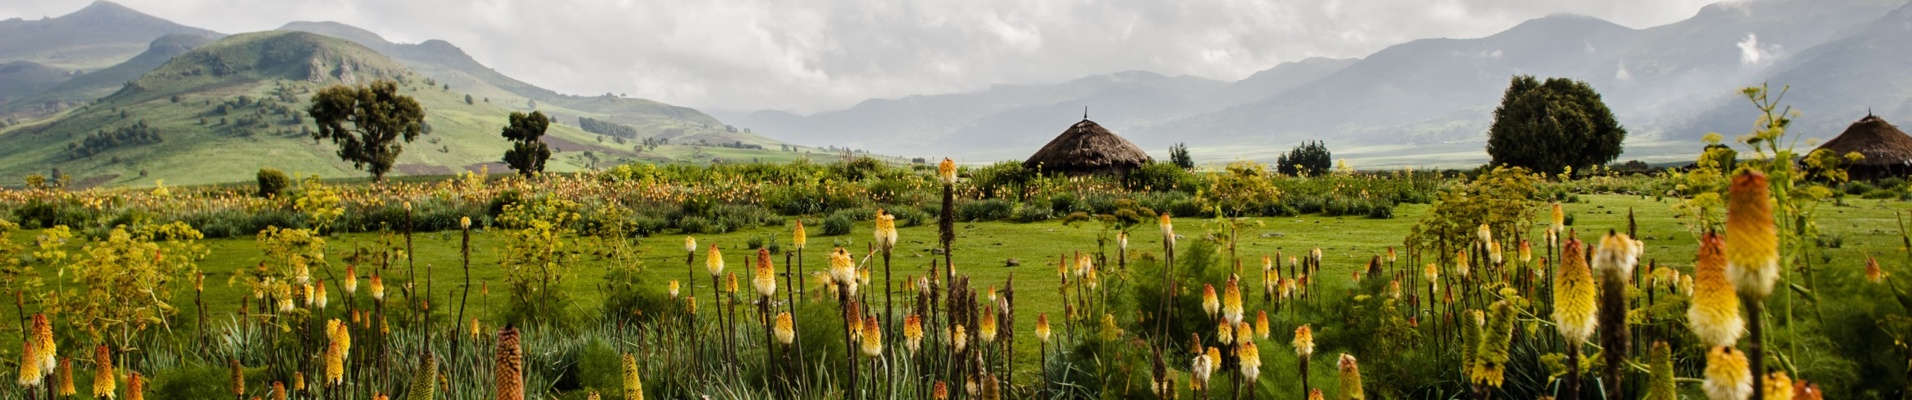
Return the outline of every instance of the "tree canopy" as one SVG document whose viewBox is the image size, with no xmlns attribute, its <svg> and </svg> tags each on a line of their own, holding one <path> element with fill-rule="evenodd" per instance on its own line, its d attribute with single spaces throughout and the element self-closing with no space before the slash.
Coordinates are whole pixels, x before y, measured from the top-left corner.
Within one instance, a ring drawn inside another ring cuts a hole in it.
<svg viewBox="0 0 1912 400">
<path fill-rule="evenodd" d="M 1319 141 L 1301 143 L 1286 154 L 1278 157 L 1277 164 L 1277 170 L 1280 174 L 1295 176 L 1321 174 L 1330 171 L 1333 167 L 1331 154 L 1323 142 Z"/>
<path fill-rule="evenodd" d="M 521 112 L 510 113 L 508 125 L 502 129 L 502 136 L 513 142 L 512 148 L 506 151 L 503 161 L 522 175 L 529 176 L 542 172 L 551 152 L 549 148 L 540 138 L 546 133 L 549 122 L 548 117 L 539 111 L 534 111 L 528 115 Z"/>
<path fill-rule="evenodd" d="M 1595 90 L 1585 82 L 1563 78 L 1549 78 L 1542 82 L 1530 75 L 1520 75 L 1513 78 L 1499 106 L 1494 112 L 1494 121 L 1490 129 L 1487 151 L 1492 158 L 1491 164 L 1517 166 L 1544 173 L 1559 173 L 1569 168 L 1584 169 L 1612 161 L 1621 154 L 1626 132 Z"/>
<path fill-rule="evenodd" d="M 425 132 L 423 107 L 411 97 L 399 94 L 398 84 L 390 80 L 380 80 L 364 86 L 334 86 L 323 89 L 313 96 L 308 111 L 319 128 L 311 134 L 315 140 L 329 139 L 339 147 L 338 154 L 343 160 L 352 162 L 354 167 L 371 173 L 376 181 L 382 181 L 385 174 L 390 171 L 402 149 L 400 140 L 409 143 Z"/>
</svg>

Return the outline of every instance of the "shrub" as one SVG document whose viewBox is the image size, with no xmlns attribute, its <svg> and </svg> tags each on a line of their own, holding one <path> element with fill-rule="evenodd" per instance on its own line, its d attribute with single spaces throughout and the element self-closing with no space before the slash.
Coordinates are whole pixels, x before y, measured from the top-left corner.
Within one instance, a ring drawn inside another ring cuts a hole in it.
<svg viewBox="0 0 1912 400">
<path fill-rule="evenodd" d="M 1157 162 L 1145 164 L 1139 168 L 1130 171 L 1124 185 L 1127 189 L 1135 191 L 1189 191 L 1200 186 L 1197 176 L 1174 164 Z"/>
<path fill-rule="evenodd" d="M 261 197 L 272 197 L 282 193 L 283 190 L 291 185 L 291 181 L 288 175 L 282 171 L 271 168 L 261 168 L 257 173 L 257 195 Z"/>
<path fill-rule="evenodd" d="M 677 226 L 684 234 L 711 234 L 724 233 L 729 231 L 730 227 L 726 226 L 721 222 L 700 216 L 692 215 L 686 215 L 677 220 Z"/>
<path fill-rule="evenodd" d="M 851 219 L 842 213 L 838 213 L 832 215 L 824 220 L 823 225 L 823 235 L 827 236 L 846 235 L 850 233 L 853 223 Z"/>
<path fill-rule="evenodd" d="M 1008 219 L 1015 215 L 1015 204 L 1007 200 L 994 198 L 957 203 L 955 218 L 966 221 L 987 221 Z"/>
<path fill-rule="evenodd" d="M 1052 213 L 1051 208 L 1028 204 L 1017 206 L 1014 215 L 1014 221 L 1026 223 L 1043 221 L 1051 218 Z"/>
</svg>

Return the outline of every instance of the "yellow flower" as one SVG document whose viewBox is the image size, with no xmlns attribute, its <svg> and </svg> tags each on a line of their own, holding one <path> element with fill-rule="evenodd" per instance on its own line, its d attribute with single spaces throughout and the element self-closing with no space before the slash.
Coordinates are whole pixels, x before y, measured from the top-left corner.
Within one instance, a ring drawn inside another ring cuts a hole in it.
<svg viewBox="0 0 1912 400">
<path fill-rule="evenodd" d="M 1624 234 L 1611 232 L 1603 238 L 1593 260 L 1594 269 L 1601 272 L 1607 282 L 1615 282 L 1623 284 L 1633 275 L 1633 269 L 1638 265 L 1638 258 L 1642 251 L 1643 245 L 1640 241 L 1634 240 Z"/>
<path fill-rule="evenodd" d="M 674 299 L 679 295 L 680 289 L 680 282 L 676 280 L 670 280 L 667 286 L 667 290 L 670 297 Z"/>
<path fill-rule="evenodd" d="M 792 315 L 788 312 L 782 312 L 775 317 L 774 332 L 777 339 L 780 343 L 787 345 L 792 344 L 795 338 L 794 323 Z"/>
<path fill-rule="evenodd" d="M 966 328 L 960 324 L 956 324 L 950 334 L 951 343 L 953 344 L 955 352 L 959 353 L 963 352 L 967 344 L 967 337 Z"/>
<path fill-rule="evenodd" d="M 995 375 L 991 374 L 984 377 L 981 384 L 981 400 L 1001 400 L 1001 392 L 998 381 Z"/>
<path fill-rule="evenodd" d="M 1219 322 L 1216 329 L 1217 329 L 1216 340 L 1223 344 L 1232 344 L 1234 339 L 1233 327 L 1230 323 L 1224 320 Z"/>
<path fill-rule="evenodd" d="M 1160 230 L 1167 246 L 1172 247 L 1175 245 L 1175 238 L 1172 221 L 1170 215 L 1166 213 L 1160 214 L 1159 223 Z"/>
<path fill-rule="evenodd" d="M 1035 328 L 1035 334 L 1040 343 L 1048 343 L 1051 333 L 1050 324 L 1046 315 L 1046 313 L 1038 314 L 1038 317 Z"/>
<path fill-rule="evenodd" d="M 1365 398 L 1362 380 L 1360 376 L 1356 359 L 1351 355 L 1342 353 L 1339 360 L 1339 369 L 1340 373 L 1339 380 L 1341 393 L 1338 398 L 1342 400 L 1359 400 Z"/>
<path fill-rule="evenodd" d="M 1125 231 L 1118 231 L 1116 238 L 1118 248 L 1120 252 L 1126 253 L 1128 246 L 1128 236 Z"/>
<path fill-rule="evenodd" d="M 687 253 L 695 254 L 697 247 L 697 243 L 694 237 L 690 237 L 686 236 L 684 242 L 684 247 Z"/>
<path fill-rule="evenodd" d="M 113 398 L 115 393 L 117 376 L 114 372 L 114 367 L 109 348 L 105 345 L 99 345 L 95 347 L 94 357 L 96 374 L 93 383 L 92 395 L 97 398 Z"/>
<path fill-rule="evenodd" d="M 876 217 L 875 226 L 873 230 L 873 240 L 877 247 L 886 251 L 894 248 L 897 240 L 898 236 L 895 224 L 895 217 L 882 209 L 878 209 Z"/>
<path fill-rule="evenodd" d="M 873 357 L 881 356 L 883 350 L 882 341 L 882 333 L 881 328 L 875 318 L 865 318 L 863 324 L 862 335 L 862 351 L 866 356 Z"/>
<path fill-rule="evenodd" d="M 627 353 L 622 356 L 622 366 L 623 388 L 624 398 L 628 400 L 644 400 L 643 390 L 640 373 L 635 359 L 633 355 Z"/>
<path fill-rule="evenodd" d="M 24 390 L 30 391 L 41 384 L 44 376 L 40 369 L 40 363 L 36 361 L 39 357 L 35 347 L 35 343 L 28 341 L 23 341 L 23 348 L 22 359 L 19 365 L 18 381 L 20 385 L 27 388 Z"/>
<path fill-rule="evenodd" d="M 760 295 L 768 297 L 774 295 L 777 288 L 776 275 L 768 247 L 760 248 L 757 255 L 757 263 L 754 268 L 753 286 Z"/>
<path fill-rule="evenodd" d="M 315 299 L 316 307 L 320 309 L 326 308 L 328 304 L 328 299 L 324 281 L 319 281 L 314 288 L 313 296 Z"/>
<path fill-rule="evenodd" d="M 1202 299 L 1202 306 L 1204 311 L 1210 318 L 1214 318 L 1220 310 L 1220 301 L 1213 286 L 1209 284 L 1204 284 Z"/>
<path fill-rule="evenodd" d="M 333 342 L 328 345 L 324 355 L 326 382 L 331 385 L 340 385 L 343 383 L 344 371 L 344 355 L 341 343 L 337 342 Z"/>
<path fill-rule="evenodd" d="M 1482 329 L 1472 371 L 1471 381 L 1476 384 L 1485 384 L 1489 387 L 1498 388 L 1504 383 L 1504 373 L 1510 357 L 1511 342 L 1517 310 L 1506 300 L 1500 300 L 1493 305 L 1494 317 Z"/>
<path fill-rule="evenodd" d="M 1502 264 L 1503 258 L 1502 245 L 1498 242 L 1488 242 L 1487 248 L 1489 256 L 1489 260 L 1490 264 Z"/>
<path fill-rule="evenodd" d="M 945 400 L 949 398 L 947 383 L 942 381 L 937 381 L 933 386 L 932 399 L 937 400 Z"/>
<path fill-rule="evenodd" d="M 906 318 L 903 328 L 906 348 L 913 354 L 920 350 L 922 340 L 924 335 L 921 316 L 917 314 L 910 314 Z"/>
<path fill-rule="evenodd" d="M 1706 366 L 1704 372 L 1705 378 L 1703 389 L 1710 399 L 1719 400 L 1744 400 L 1750 397 L 1753 384 L 1746 354 L 1728 346 L 1717 346 L 1708 352 Z"/>
<path fill-rule="evenodd" d="M 1577 240 L 1569 239 L 1562 253 L 1563 262 L 1557 273 L 1554 297 L 1555 309 L 1552 317 L 1562 335 L 1568 339 L 1571 345 L 1586 341 L 1592 334 L 1597 324 L 1598 311 L 1595 299 L 1596 288 L 1589 268 L 1582 254 L 1582 243 Z"/>
<path fill-rule="evenodd" d="M 1437 281 L 1440 275 L 1437 265 L 1433 263 L 1429 263 L 1424 268 L 1424 278 L 1431 283 Z"/>
<path fill-rule="evenodd" d="M 1550 219 L 1550 224 L 1551 232 L 1557 233 L 1560 232 L 1564 232 L 1564 213 L 1562 203 L 1555 202 L 1551 204 Z"/>
<path fill-rule="evenodd" d="M 1261 363 L 1258 346 L 1253 341 L 1244 341 L 1239 349 L 1240 365 L 1241 371 L 1246 380 L 1253 381 L 1259 377 L 1259 368 Z"/>
<path fill-rule="evenodd" d="M 1695 268 L 1692 298 L 1687 315 L 1688 324 L 1706 346 L 1728 346 L 1736 342 L 1746 330 L 1740 313 L 1741 305 L 1727 277 L 1721 237 L 1708 233 L 1702 239 Z"/>
<path fill-rule="evenodd" d="M 1469 276 L 1471 272 L 1470 260 L 1466 251 L 1464 249 L 1457 252 L 1455 260 L 1456 264 L 1455 271 L 1458 276 L 1465 278 Z"/>
<path fill-rule="evenodd" d="M 348 299 L 357 292 L 358 281 L 358 275 L 354 265 L 347 265 L 345 272 L 345 278 L 340 285 L 348 297 Z"/>
<path fill-rule="evenodd" d="M 1775 371 L 1767 375 L 1764 381 L 1764 395 L 1767 400 L 1792 400 L 1794 396 L 1794 387 L 1793 380 L 1789 378 L 1784 371 Z"/>
<path fill-rule="evenodd" d="M 369 282 L 371 294 L 375 301 L 382 301 L 385 293 L 385 288 L 380 275 L 375 272 L 369 277 Z"/>
<path fill-rule="evenodd" d="M 1533 254 L 1530 242 L 1524 239 L 1519 242 L 1517 251 L 1517 255 L 1520 262 L 1524 264 L 1532 262 Z"/>
<path fill-rule="evenodd" d="M 53 335 L 50 319 L 43 313 L 36 313 L 32 320 L 33 337 L 40 370 L 44 374 L 53 372 L 57 365 L 57 348 Z M 33 358 L 23 357 L 23 362 Z"/>
<path fill-rule="evenodd" d="M 1869 255 L 1867 257 L 1865 272 L 1865 276 L 1868 282 L 1875 283 L 1882 283 L 1885 275 L 1876 259 Z"/>
<path fill-rule="evenodd" d="M 1477 227 L 1477 237 L 1481 243 L 1490 243 L 1494 242 L 1492 232 L 1490 228 L 1487 224 L 1483 223 Z"/>
<path fill-rule="evenodd" d="M 952 185 L 956 183 L 957 179 L 957 168 L 953 160 L 946 158 L 938 164 L 938 177 L 944 185 Z"/>
<path fill-rule="evenodd" d="M 1235 336 L 1235 343 L 1240 344 L 1246 344 L 1253 341 L 1256 333 L 1255 329 L 1248 323 L 1235 324 L 1234 330 Z"/>
<path fill-rule="evenodd" d="M 1238 283 L 1238 279 L 1231 277 L 1225 284 L 1223 299 L 1223 315 L 1230 323 L 1237 324 L 1242 323 L 1244 310 L 1241 297 L 1241 293 Z"/>
<path fill-rule="evenodd" d="M 514 327 L 508 326 L 499 331 L 495 353 L 494 371 L 497 400 L 524 400 L 525 396 L 522 369 L 522 355 L 520 347 L 519 331 Z"/>
<path fill-rule="evenodd" d="M 1258 310 L 1256 320 L 1254 324 L 1254 331 L 1257 332 L 1259 338 L 1264 340 L 1269 338 L 1271 334 L 1269 321 L 1265 310 Z"/>
<path fill-rule="evenodd" d="M 1303 324 L 1296 329 L 1292 343 L 1296 353 L 1299 357 L 1304 358 L 1310 357 L 1315 349 L 1312 331 L 1309 325 Z"/>
<path fill-rule="evenodd" d="M 1779 273 L 1778 238 L 1766 176 L 1756 171 L 1745 171 L 1733 176 L 1729 194 L 1725 250 L 1727 261 L 1727 271 L 1740 295 L 1754 301 L 1764 300 L 1770 293 Z"/>
<path fill-rule="evenodd" d="M 1393 264 L 1397 259 L 1397 255 L 1395 250 L 1392 246 L 1388 246 L 1386 250 L 1386 261 Z"/>
<path fill-rule="evenodd" d="M 1205 353 L 1194 356 L 1190 370 L 1193 377 L 1191 381 L 1191 385 L 1198 388 L 1208 381 L 1218 358 L 1212 358 Z"/>
<path fill-rule="evenodd" d="M 997 334 L 997 322 L 994 310 L 990 309 L 986 309 L 980 316 L 978 324 L 979 328 L 978 335 L 982 343 L 992 343 Z"/>
<path fill-rule="evenodd" d="M 697 298 L 686 296 L 684 300 L 686 304 L 686 312 L 690 314 L 695 314 L 697 309 Z"/>
<path fill-rule="evenodd" d="M 272 400 L 287 400 L 287 390 L 283 381 L 274 381 L 271 386 L 268 398 Z"/>
<path fill-rule="evenodd" d="M 1324 400 L 1323 392 L 1318 388 L 1309 390 L 1311 391 L 1308 394 L 1307 400 Z"/>
<path fill-rule="evenodd" d="M 244 397 L 245 392 L 245 381 L 243 367 L 237 359 L 229 359 L 229 370 L 230 390 L 236 396 Z"/>
<path fill-rule="evenodd" d="M 707 253 L 706 266 L 710 276 L 715 277 L 719 276 L 725 267 L 723 256 L 718 245 L 711 244 Z"/>
<path fill-rule="evenodd" d="M 806 247 L 807 243 L 807 235 L 801 219 L 798 219 L 795 224 L 792 240 L 792 248 L 800 251 Z"/>
<path fill-rule="evenodd" d="M 421 368 L 415 373 L 409 388 L 408 400 L 432 400 L 435 396 L 437 377 L 437 361 L 431 352 L 424 352 Z"/>
<path fill-rule="evenodd" d="M 127 400 L 143 400 L 143 393 L 145 386 L 145 378 L 139 372 L 133 372 L 130 376 L 128 381 Z"/>
<path fill-rule="evenodd" d="M 348 325 L 342 323 L 336 319 L 332 319 L 327 321 L 327 333 L 329 340 L 340 344 L 341 355 L 349 355 L 349 351 L 352 343 Z"/>
<path fill-rule="evenodd" d="M 734 295 L 739 289 L 737 273 L 732 273 L 726 274 L 725 279 L 726 284 L 725 287 L 725 292 Z"/>
<path fill-rule="evenodd" d="M 72 372 L 72 359 L 69 357 L 60 359 L 57 368 L 57 394 L 64 397 L 74 396 L 77 392 Z"/>
<path fill-rule="evenodd" d="M 833 281 L 839 285 L 846 285 L 853 288 L 856 283 L 856 273 L 855 262 L 847 251 L 841 248 L 837 248 L 829 255 L 830 275 Z"/>
</svg>

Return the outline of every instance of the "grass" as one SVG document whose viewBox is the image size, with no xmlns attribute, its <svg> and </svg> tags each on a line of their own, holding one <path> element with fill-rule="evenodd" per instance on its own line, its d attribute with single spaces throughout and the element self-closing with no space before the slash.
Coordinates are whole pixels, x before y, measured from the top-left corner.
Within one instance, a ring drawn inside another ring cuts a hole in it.
<svg viewBox="0 0 1912 400">
<path fill-rule="evenodd" d="M 1016 382 L 1034 382 L 1036 342 L 1029 339 L 1036 314 L 1045 313 L 1057 320 L 1064 312 L 1057 289 L 1056 263 L 1061 255 L 1096 251 L 1097 225 L 1065 226 L 1053 221 L 1036 223 L 983 222 L 958 224 L 954 255 L 959 274 L 968 274 L 978 289 L 999 286 L 1013 275 L 1017 290 Z M 1385 220 L 1350 217 L 1253 218 L 1241 231 L 1239 253 L 1245 268 L 1256 268 L 1261 254 L 1298 254 L 1318 245 L 1324 249 L 1323 288 L 1337 291 L 1352 288 L 1348 275 L 1399 242 L 1409 227 L 1429 209 L 1426 205 L 1403 205 L 1394 218 Z M 1639 234 L 1649 245 L 1642 261 L 1674 266 L 1689 272 L 1697 241 L 1672 217 L 1671 200 L 1612 195 L 1589 195 L 1586 202 L 1565 205 L 1583 239 L 1609 229 L 1626 230 L 1627 209 L 1635 210 Z M 1840 274 L 1859 274 L 1866 253 L 1884 256 L 1897 246 L 1895 211 L 1906 208 L 1906 203 L 1864 200 L 1844 206 L 1824 205 L 1820 208 L 1821 231 L 1828 237 L 1843 237 L 1843 246 L 1825 250 L 1830 261 L 1821 271 Z M 248 292 L 225 283 L 233 271 L 258 264 L 264 257 L 251 238 L 209 240 L 211 254 L 198 265 L 206 274 L 206 299 L 211 321 L 224 321 Z M 461 280 L 458 232 L 434 232 L 413 236 L 417 272 L 431 275 L 436 315 L 456 312 L 455 302 L 446 302 Z M 469 311 L 490 326 L 497 326 L 505 302 L 497 260 L 505 247 L 498 232 L 474 231 L 472 258 L 472 282 L 494 286 L 488 298 L 474 289 Z M 681 235 L 663 235 L 637 240 L 641 252 L 636 260 L 647 275 L 661 281 L 698 276 L 696 289 L 685 287 L 685 292 L 710 297 L 701 248 L 692 273 L 685 270 Z M 923 274 L 935 258 L 935 226 L 902 227 L 893 263 L 894 278 Z M 744 274 L 745 242 L 768 234 L 788 248 L 789 226 L 746 228 L 724 235 L 698 235 L 699 246 L 714 244 L 724 247 L 730 272 Z M 572 307 L 594 312 L 604 295 L 594 288 L 614 261 L 587 256 L 572 268 L 565 287 L 578 302 Z M 824 252 L 837 245 L 859 254 L 869 245 L 870 222 L 860 220 L 849 235 L 811 237 L 803 258 L 806 270 L 814 271 L 826 266 Z M 335 236 L 329 241 L 332 265 L 314 276 L 335 276 L 344 270 L 343 254 L 353 248 L 403 247 L 403 236 L 368 233 Z M 1153 226 L 1142 226 L 1131 234 L 1131 261 L 1159 257 L 1160 239 Z M 1283 342 L 1275 341 L 1263 348 L 1265 354 L 1287 355 L 1265 359 L 1266 381 L 1285 373 L 1293 358 Z M 1184 247 L 1214 225 L 1209 220 L 1180 219 L 1175 222 Z M 406 272 L 402 261 L 380 272 L 387 280 L 389 298 L 396 298 Z M 192 321 L 196 318 L 190 291 L 173 298 L 181 310 L 174 321 Z M 0 349 L 19 349 L 18 326 L 6 323 Z M 1332 371 L 1332 355 L 1343 349 L 1318 349 L 1315 372 Z M 333 282 L 332 309 L 341 311 L 344 295 Z M 1332 374 L 1317 373 L 1315 387 L 1333 387 Z M 30 243 L 36 231 L 16 232 L 14 241 Z M 54 288 L 57 271 L 47 267 L 40 272 Z M 0 316 L 17 317 L 12 307 L 0 307 Z M 881 280 L 880 258 L 871 260 L 877 264 L 872 279 Z M 378 267 L 359 265 L 360 274 L 368 275 Z M 360 305 L 370 304 L 361 281 Z M 815 233 L 819 218 L 806 218 Z M 1273 328 L 1280 338 L 1290 326 Z M 1333 329 L 1325 323 L 1315 323 L 1317 329 Z M 1011 259 L 1020 260 L 1020 266 L 1006 266 Z M 1259 300 L 1249 300 L 1250 314 Z M 174 324 L 175 331 L 192 325 Z"/>
</svg>

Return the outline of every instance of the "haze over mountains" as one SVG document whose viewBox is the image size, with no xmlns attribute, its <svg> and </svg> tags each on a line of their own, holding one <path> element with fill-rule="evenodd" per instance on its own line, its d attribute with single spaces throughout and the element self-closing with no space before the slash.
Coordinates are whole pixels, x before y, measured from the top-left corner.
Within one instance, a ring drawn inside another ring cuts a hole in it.
<svg viewBox="0 0 1912 400">
<path fill-rule="evenodd" d="M 1423 39 L 1395 45 L 1358 60 L 1310 60 L 1280 65 L 1235 83 L 1130 71 L 1049 85 L 1003 85 L 979 92 L 868 100 L 849 109 L 798 116 L 773 111 L 755 112 L 735 122 L 780 140 L 854 147 L 890 154 L 960 154 L 979 159 L 1013 159 L 1041 145 L 1089 110 L 1089 117 L 1156 153 L 1179 141 L 1211 161 L 1247 158 L 1267 161 L 1302 141 L 1324 139 L 1337 156 L 1354 156 L 1365 166 L 1423 166 L 1479 163 L 1487 158 L 1482 148 L 1491 112 L 1513 74 L 1570 77 L 1592 83 L 1630 131 L 1625 159 L 1673 160 L 1693 154 L 1698 138 L 1711 130 L 1735 136 L 1749 130 L 1753 116 L 1737 89 L 1765 81 L 1794 87 L 1787 100 L 1803 113 L 1793 131 L 1826 139 L 1870 110 L 1890 120 L 1912 120 L 1912 73 L 1902 67 L 1912 55 L 1912 6 L 1903 1 L 1849 1 L 1766 0 L 1714 3 L 1687 20 L 1638 30 L 1584 16 L 1558 15 L 1532 20 L 1495 35 L 1469 39 Z"/>
</svg>

